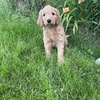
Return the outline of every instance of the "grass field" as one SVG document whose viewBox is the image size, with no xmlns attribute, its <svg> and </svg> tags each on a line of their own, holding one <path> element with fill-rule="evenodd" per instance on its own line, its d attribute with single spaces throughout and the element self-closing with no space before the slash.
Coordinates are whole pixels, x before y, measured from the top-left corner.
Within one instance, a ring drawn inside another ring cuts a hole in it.
<svg viewBox="0 0 100 100">
<path fill-rule="evenodd" d="M 95 56 L 91 56 L 96 54 L 95 53 L 96 49 L 95 47 L 95 43 L 90 44 L 89 39 L 87 39 L 83 42 L 80 35 L 78 38 L 77 33 L 74 38 L 73 36 L 69 38 L 69 49 L 65 51 L 65 62 L 63 65 L 59 66 L 57 62 L 57 59 L 56 50 L 53 50 L 52 55 L 50 61 L 46 60 L 45 54 L 42 37 L 42 32 L 41 28 L 37 26 L 34 20 L 24 17 L 19 18 L 18 16 L 13 16 L 9 19 L 0 19 L 0 100 L 100 100 L 100 66 L 95 64 Z M 79 34 L 86 34 L 84 33 L 85 32 Z M 98 51 L 99 52 L 100 48 Z"/>
</svg>

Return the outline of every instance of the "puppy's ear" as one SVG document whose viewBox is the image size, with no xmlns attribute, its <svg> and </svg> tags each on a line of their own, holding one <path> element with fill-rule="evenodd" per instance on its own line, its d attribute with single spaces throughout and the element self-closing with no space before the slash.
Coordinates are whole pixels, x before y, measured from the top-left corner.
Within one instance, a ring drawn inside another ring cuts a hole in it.
<svg viewBox="0 0 100 100">
<path fill-rule="evenodd" d="M 56 22 L 56 23 L 58 26 L 61 22 L 60 12 L 56 9 L 55 9 L 57 17 Z"/>
<path fill-rule="evenodd" d="M 42 27 L 43 25 L 42 14 L 42 10 L 40 10 L 37 22 L 38 25 Z"/>
</svg>

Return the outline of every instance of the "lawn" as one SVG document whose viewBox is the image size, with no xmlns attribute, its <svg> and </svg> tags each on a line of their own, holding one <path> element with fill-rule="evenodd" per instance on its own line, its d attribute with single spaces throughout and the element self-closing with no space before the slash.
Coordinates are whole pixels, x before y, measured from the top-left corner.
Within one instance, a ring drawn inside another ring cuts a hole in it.
<svg viewBox="0 0 100 100">
<path fill-rule="evenodd" d="M 46 60 L 45 54 L 42 37 L 44 37 L 43 36 L 41 28 L 36 25 L 36 21 L 33 19 L 28 18 L 30 17 L 21 17 L 14 15 L 16 16 L 13 16 L 9 19 L 0 19 L 0 100 L 100 100 L 100 66 L 95 64 L 96 57 L 94 55 L 96 50 L 95 46 L 95 42 L 91 43 L 89 39 L 87 38 L 83 38 L 84 31 L 81 31 L 78 36 L 77 34 L 73 35 L 69 38 L 69 43 L 68 50 L 65 50 L 65 63 L 59 66 L 57 62 L 57 51 L 55 50 L 52 51 L 51 59 L 50 60 Z M 84 37 L 86 37 L 85 34 Z"/>
</svg>

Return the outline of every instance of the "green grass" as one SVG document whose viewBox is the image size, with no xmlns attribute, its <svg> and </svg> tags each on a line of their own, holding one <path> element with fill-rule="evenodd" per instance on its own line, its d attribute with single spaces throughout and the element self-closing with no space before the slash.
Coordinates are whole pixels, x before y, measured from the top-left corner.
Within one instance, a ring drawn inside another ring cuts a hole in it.
<svg viewBox="0 0 100 100">
<path fill-rule="evenodd" d="M 100 66 L 96 65 L 94 56 L 90 55 L 84 49 L 80 48 L 81 43 L 85 44 L 80 40 L 82 39 L 76 41 L 75 42 L 74 37 L 69 38 L 69 50 L 65 50 L 65 64 L 64 64 L 60 66 L 58 65 L 57 60 L 56 50 L 53 50 L 52 55 L 50 61 L 46 60 L 45 54 L 42 37 L 43 37 L 42 31 L 40 27 L 37 26 L 34 20 L 24 17 L 19 18 L 18 16 L 12 16 L 10 19 L 0 20 L 0 100 L 100 100 Z M 71 43 L 75 43 L 72 46 Z"/>
</svg>

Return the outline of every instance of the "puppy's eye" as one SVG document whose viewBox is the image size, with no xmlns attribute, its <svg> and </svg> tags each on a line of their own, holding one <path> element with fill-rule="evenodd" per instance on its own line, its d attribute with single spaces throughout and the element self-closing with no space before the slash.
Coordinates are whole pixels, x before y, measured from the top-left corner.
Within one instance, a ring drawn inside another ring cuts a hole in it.
<svg viewBox="0 0 100 100">
<path fill-rule="evenodd" d="M 45 14 L 42 15 L 45 16 Z"/>
<path fill-rule="evenodd" d="M 54 11 L 53 13 L 52 11 L 52 15 L 55 15 Z"/>
</svg>

